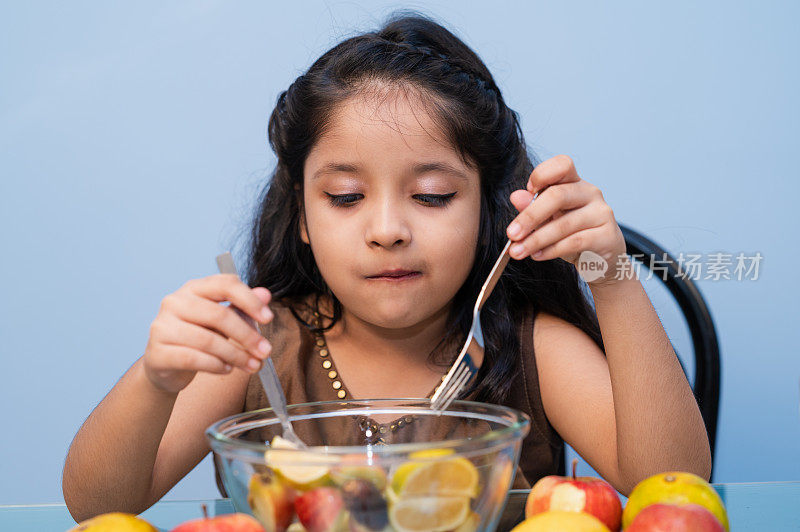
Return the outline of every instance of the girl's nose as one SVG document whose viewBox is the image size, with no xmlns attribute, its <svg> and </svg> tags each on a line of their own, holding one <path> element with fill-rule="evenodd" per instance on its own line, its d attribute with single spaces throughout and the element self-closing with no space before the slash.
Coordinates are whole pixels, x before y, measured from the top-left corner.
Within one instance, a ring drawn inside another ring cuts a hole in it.
<svg viewBox="0 0 800 532">
<path fill-rule="evenodd" d="M 389 248 L 407 245 L 411 240 L 411 232 L 401 209 L 394 205 L 390 202 L 386 201 L 377 206 L 368 215 L 366 234 L 365 234 L 368 245 Z"/>
</svg>

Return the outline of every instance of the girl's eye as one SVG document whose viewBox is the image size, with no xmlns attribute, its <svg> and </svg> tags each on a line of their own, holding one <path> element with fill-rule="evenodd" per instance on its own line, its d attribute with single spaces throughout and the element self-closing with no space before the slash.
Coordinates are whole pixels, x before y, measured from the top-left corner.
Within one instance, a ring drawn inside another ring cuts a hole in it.
<svg viewBox="0 0 800 532">
<path fill-rule="evenodd" d="M 422 203 L 434 207 L 438 207 L 447 205 L 455 195 L 457 193 L 455 192 L 447 194 L 419 194 L 412 196 L 416 199 Z"/>
<path fill-rule="evenodd" d="M 348 207 L 353 205 L 356 201 L 363 196 L 360 194 L 342 194 L 338 195 L 332 194 L 325 192 L 329 199 L 331 205 L 337 207 Z"/>
<path fill-rule="evenodd" d="M 446 194 L 417 194 L 412 197 L 424 205 L 434 207 L 439 207 L 447 205 L 451 200 L 455 196 L 456 192 Z M 333 194 L 326 192 L 325 193 L 333 207 L 348 207 L 352 206 L 359 200 L 363 198 L 362 194 L 351 193 L 347 194 Z"/>
</svg>

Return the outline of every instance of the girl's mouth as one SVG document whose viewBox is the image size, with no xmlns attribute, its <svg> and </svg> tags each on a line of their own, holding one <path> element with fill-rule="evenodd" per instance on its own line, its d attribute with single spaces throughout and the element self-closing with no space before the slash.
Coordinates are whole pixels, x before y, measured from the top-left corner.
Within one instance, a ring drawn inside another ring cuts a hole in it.
<svg viewBox="0 0 800 532">
<path fill-rule="evenodd" d="M 388 270 L 372 276 L 367 279 L 393 282 L 397 282 L 411 280 L 421 276 L 421 273 L 417 271 L 413 271 L 396 269 L 397 270 Z"/>
</svg>

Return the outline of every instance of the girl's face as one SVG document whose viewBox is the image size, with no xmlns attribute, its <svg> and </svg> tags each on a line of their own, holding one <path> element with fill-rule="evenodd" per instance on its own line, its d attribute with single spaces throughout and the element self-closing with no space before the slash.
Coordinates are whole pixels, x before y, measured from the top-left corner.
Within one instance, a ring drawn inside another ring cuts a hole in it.
<svg viewBox="0 0 800 532">
<path fill-rule="evenodd" d="M 344 308 L 346 318 L 353 317 L 378 327 L 394 329 L 413 327 L 447 311 L 450 302 L 467 277 L 475 258 L 480 212 L 480 184 L 478 170 L 465 164 L 414 98 L 395 95 L 383 98 L 351 98 L 337 109 L 330 127 L 310 151 L 304 166 L 305 227 L 301 231 L 302 240 L 310 245 L 321 274 Z"/>
</svg>

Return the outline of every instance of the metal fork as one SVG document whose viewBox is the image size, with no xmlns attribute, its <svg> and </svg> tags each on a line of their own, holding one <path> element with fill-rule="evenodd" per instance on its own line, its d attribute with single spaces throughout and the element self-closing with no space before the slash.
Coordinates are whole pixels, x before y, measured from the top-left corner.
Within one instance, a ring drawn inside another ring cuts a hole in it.
<svg viewBox="0 0 800 532">
<path fill-rule="evenodd" d="M 268 356 L 263 362 L 262 368 L 259 370 L 258 374 L 270 404 L 277 416 L 283 428 L 283 437 L 299 448 L 306 449 L 307 445 L 298 437 L 294 431 L 288 416 L 286 399 L 275 368 L 272 358 Z M 238 275 L 231 253 L 226 252 L 217 256 L 216 259 L 220 273 Z M 258 331 L 258 325 L 252 318 L 236 307 L 231 306 L 249 325 Z"/>
<path fill-rule="evenodd" d="M 510 239 L 506 244 L 490 273 L 479 294 L 474 308 L 472 324 L 466 340 L 456 360 L 431 399 L 431 408 L 438 411 L 445 410 L 478 371 L 478 364 L 482 363 L 484 355 L 484 341 L 480 318 L 480 311 L 495 287 L 510 258 L 509 251 L 511 244 Z"/>
</svg>

